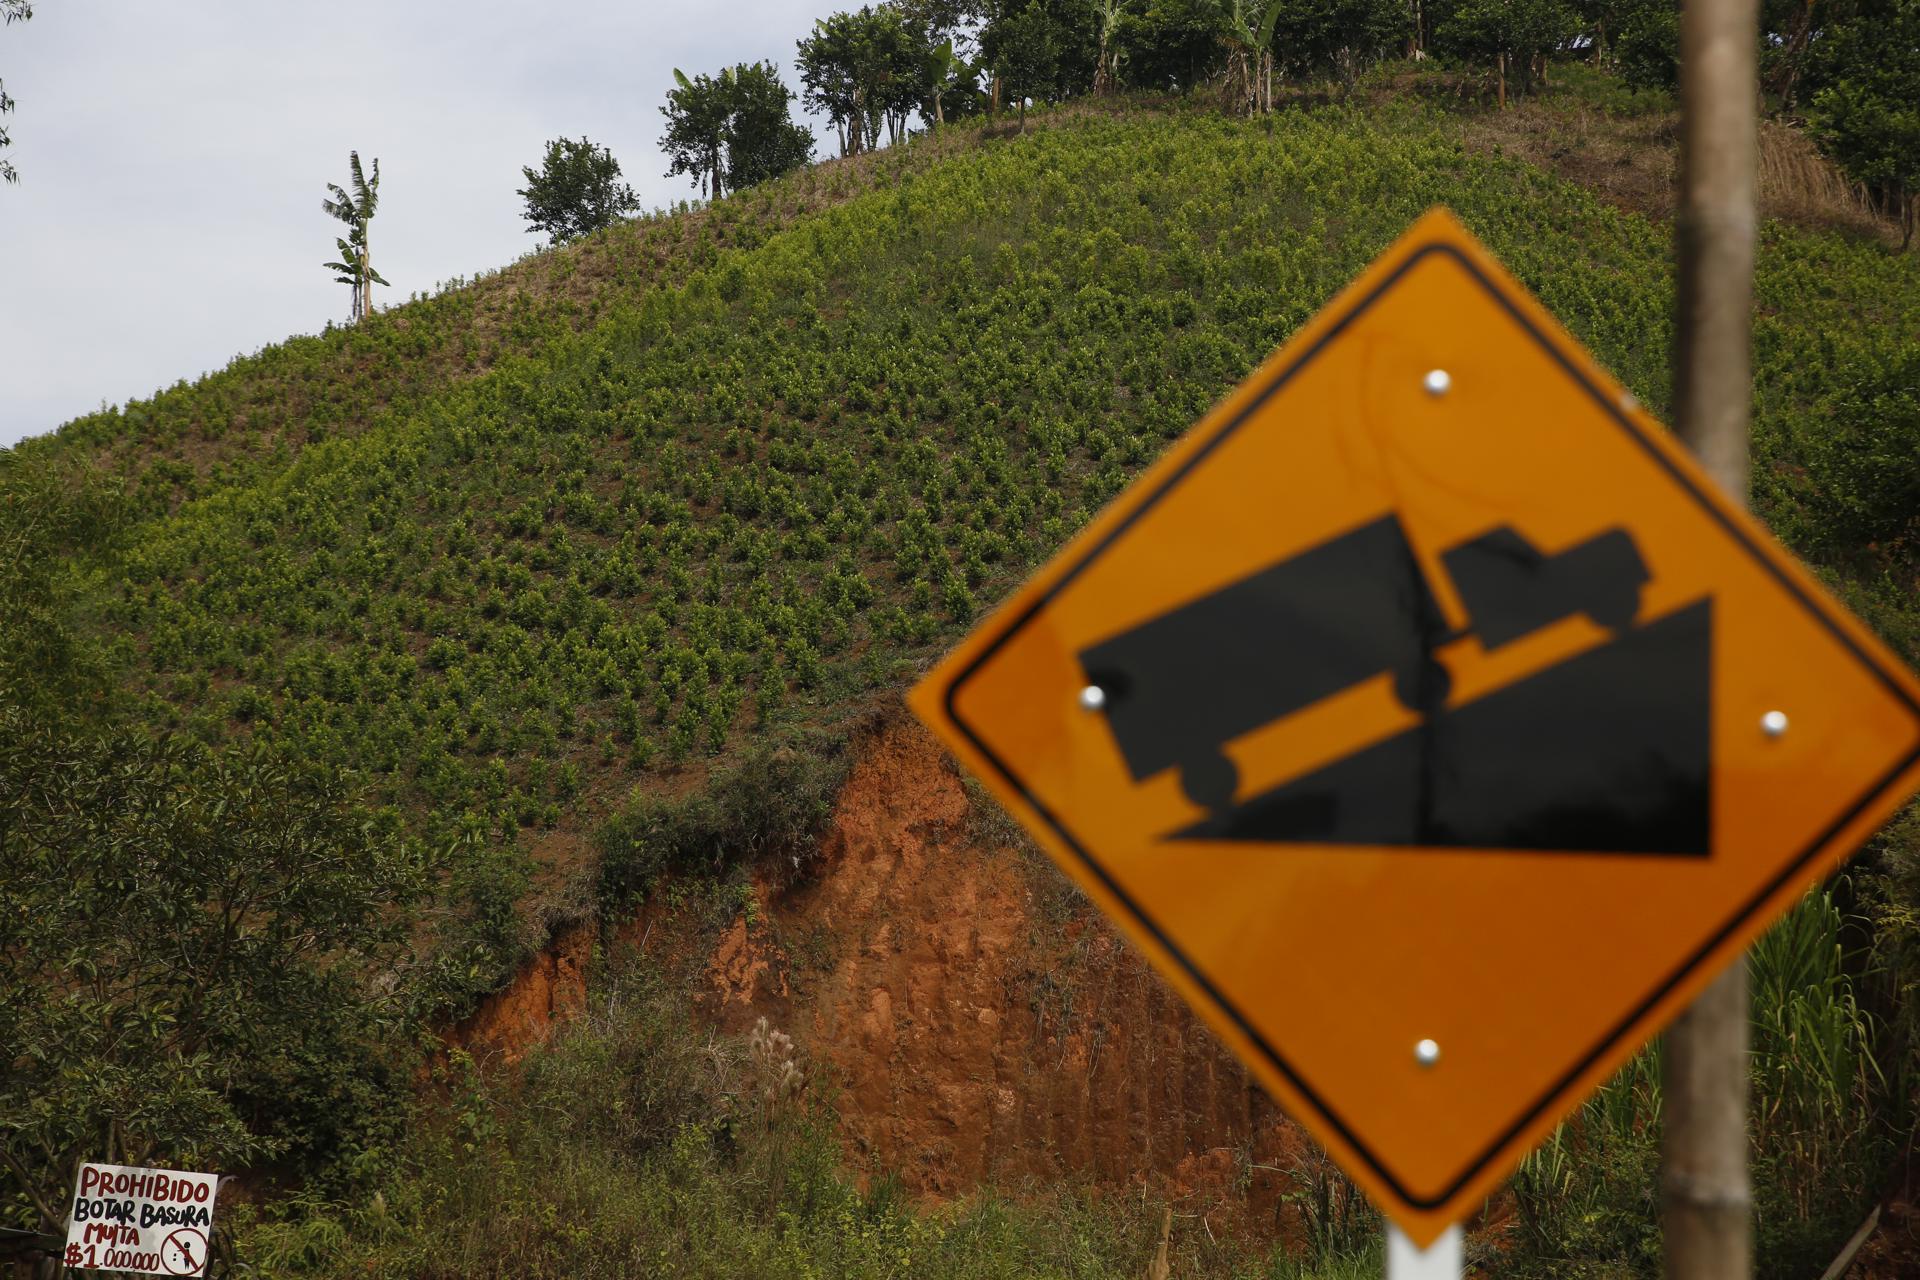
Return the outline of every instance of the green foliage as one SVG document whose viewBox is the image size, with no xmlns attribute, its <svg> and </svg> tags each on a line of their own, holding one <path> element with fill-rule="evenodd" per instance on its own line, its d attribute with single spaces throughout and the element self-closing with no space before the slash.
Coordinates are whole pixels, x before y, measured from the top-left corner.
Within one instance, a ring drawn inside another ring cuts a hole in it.
<svg viewBox="0 0 1920 1280">
<path fill-rule="evenodd" d="M 1524 94 L 1533 82 L 1533 60 L 1556 52 L 1582 31 L 1578 13 L 1566 0 L 1458 0 L 1435 28 L 1435 43 L 1447 51 L 1486 65 L 1503 58 L 1507 81 L 1513 89 Z"/>
<path fill-rule="evenodd" d="M 0 705 L 18 707 L 45 716 L 98 704 L 106 695 L 110 679 L 94 639 L 75 616 L 65 585 L 64 563 L 69 557 L 110 553 L 124 530 L 124 503 L 117 486 L 83 458 L 35 456 L 0 448 Z"/>
<path fill-rule="evenodd" d="M 1148 0 L 1124 11 L 1118 36 L 1126 54 L 1124 73 L 1129 84 L 1156 90 L 1188 90 L 1206 82 L 1218 71 L 1224 58 L 1224 18 L 1218 0 Z"/>
<path fill-rule="evenodd" d="M 1271 43 L 1277 65 L 1288 75 L 1299 77 L 1334 76 L 1350 81 L 1367 67 L 1396 52 L 1411 31 L 1409 6 L 1397 0 L 1278 0 Z"/>
<path fill-rule="evenodd" d="M 336 273 L 336 282 L 348 285 L 353 290 L 352 319 L 357 320 L 373 312 L 371 286 L 389 284 L 371 265 L 369 240 L 370 221 L 376 212 L 380 177 L 378 159 L 374 159 L 370 178 L 365 174 L 356 150 L 350 153 L 350 192 L 336 184 L 328 184 L 332 197 L 322 202 L 322 211 L 348 225 L 348 236 L 335 240 L 342 260 L 322 265 Z"/>
<path fill-rule="evenodd" d="M 1041 0 L 1028 0 L 1024 5 L 1010 6 L 982 36 L 982 54 L 998 74 L 1010 99 L 1017 104 L 1024 125 L 1027 98 L 1043 101 L 1053 97 L 1061 62 L 1060 36 L 1054 16 Z"/>
<path fill-rule="evenodd" d="M 770 62 L 731 66 L 712 78 L 703 74 L 690 79 L 676 69 L 677 88 L 669 91 L 667 105 L 660 108 L 669 123 L 660 145 L 672 159 L 668 175 L 686 173 L 715 197 L 774 178 L 806 162 L 814 145 L 811 133 L 790 120 L 788 105 L 793 97 Z"/>
<path fill-rule="evenodd" d="M 1920 452 L 1913 446 L 1920 437 L 1920 350 L 1897 335 L 1868 334 L 1850 351 L 1850 358 L 1823 371 L 1819 410 L 1798 432 L 1770 444 L 1775 466 L 1755 483 L 1798 544 L 1815 551 L 1828 563 L 1852 562 L 1864 567 L 1920 565 Z"/>
<path fill-rule="evenodd" d="M 1920 0 L 1857 0 L 1850 21 L 1840 23 L 1820 40 L 1811 57 L 1808 79 L 1813 91 L 1809 116 L 1813 132 L 1849 176 L 1875 190 L 1886 209 L 1901 218 L 1905 234 L 1903 248 L 1912 241 L 1916 220 L 1915 201 L 1920 195 Z"/>
<path fill-rule="evenodd" d="M 727 180 L 729 189 L 738 191 L 783 174 L 810 159 L 814 141 L 811 132 L 789 119 L 789 104 L 795 96 L 780 79 L 776 68 L 770 61 L 736 66 L 734 81 L 735 101 L 727 135 Z"/>
<path fill-rule="evenodd" d="M 903 135 L 907 113 L 927 100 L 932 87 L 925 78 L 932 65 L 933 29 L 912 21 L 898 6 L 883 4 L 818 19 L 810 35 L 797 44 L 797 65 L 801 71 L 806 107 L 826 114 L 839 133 L 841 155 L 874 150 L 884 123 L 895 139 Z"/>
<path fill-rule="evenodd" d="M 626 905 L 646 892 L 663 871 L 715 876 L 731 868 L 763 862 L 792 878 L 806 866 L 844 775 L 844 764 L 835 752 L 755 751 L 699 791 L 677 800 L 641 795 L 601 828 L 600 892 L 610 909 Z"/>
<path fill-rule="evenodd" d="M 1092 88 L 1098 53 L 1099 18 L 1092 0 L 997 0 L 989 5 L 978 39 L 981 62 L 998 76 L 1004 101 L 1021 109 L 1023 122 L 1026 101 L 1057 102 L 1083 94 Z"/>
<path fill-rule="evenodd" d="M 376 1197 L 352 1207 L 310 1200 L 249 1221 L 238 1254 L 268 1274 L 290 1276 L 397 1276 L 591 1280 L 618 1277 L 925 1277 L 929 1280 L 1007 1280 L 1038 1275 L 1071 1280 L 1141 1274 L 1158 1249 L 1164 1207 L 1135 1194 L 1102 1199 L 1067 1188 L 1011 1199 L 983 1193 L 928 1212 L 914 1208 L 894 1177 L 876 1174 L 864 1191 L 841 1168 L 841 1153 L 809 1063 L 794 1056 L 790 1040 L 764 1025 L 747 1038 L 719 1037 L 691 1022 L 678 989 L 641 964 L 617 961 L 588 1014 L 530 1059 L 518 1083 L 456 1063 L 445 1100 L 423 1113 L 398 1170 Z M 1181 1219 L 1168 1242 L 1172 1275 L 1220 1278 L 1377 1275 L 1378 1255 L 1338 1259 L 1308 1273 L 1277 1250 L 1268 1257 Z"/>
<path fill-rule="evenodd" d="M 563 138 L 549 141 L 540 170 L 525 166 L 523 173 L 527 186 L 516 191 L 525 201 L 524 217 L 530 234 L 546 233 L 556 245 L 604 228 L 639 206 L 632 188 L 618 181 L 622 168 L 607 148 L 595 146 L 584 137 L 577 140 Z"/>
<path fill-rule="evenodd" d="M 11 707 L 0 711 L 0 917 L 9 921 L 9 944 L 0 950 L 0 1006 L 8 1010 L 7 1071 L 0 1076 L 0 1154 L 7 1174 L 0 1211 L 17 1227 L 37 1208 L 39 1229 L 59 1229 L 66 1196 L 82 1159 L 199 1168 L 343 1158 L 372 1140 L 365 1127 L 390 1087 L 383 1028 L 407 1014 L 391 978 L 406 951 L 410 904 L 421 884 L 419 855 L 398 835 L 396 815 L 358 812 L 333 772 L 256 747 L 217 752 L 187 741 L 76 734 Z"/>
<path fill-rule="evenodd" d="M 33 10 L 29 0 L 0 0 L 0 25 L 10 25 L 16 21 L 24 21 L 32 18 Z M 5 92 L 4 81 L 0 81 L 0 152 L 11 146 L 11 140 L 3 118 L 14 109 L 15 100 Z M 18 174 L 14 165 L 4 157 L 0 157 L 0 181 L 10 184 L 18 182 Z"/>
<path fill-rule="evenodd" d="M 1753 993 L 1751 1119 L 1758 1275 L 1783 1278 L 1817 1273 L 1880 1194 L 1895 1158 L 1906 1101 L 1902 1082 L 1887 1075 L 1877 1058 L 1891 1042 L 1863 1005 L 1859 988 L 1877 977 L 1845 950 L 1850 926 L 1836 900 L 1851 889 L 1844 882 L 1836 889 L 1816 890 L 1753 948 L 1747 960 Z M 1509 1263 L 1521 1275 L 1657 1275 L 1660 1267 L 1657 1190 L 1661 1101 L 1658 1045 L 1638 1057 L 1525 1161 L 1512 1183 L 1520 1228 Z"/>
<path fill-rule="evenodd" d="M 1673 0 L 1637 0 L 1633 3 L 1621 5 L 1618 13 L 1614 51 L 1623 78 L 1634 87 L 1672 90 L 1677 86 L 1679 55 L 1679 5 Z"/>
</svg>

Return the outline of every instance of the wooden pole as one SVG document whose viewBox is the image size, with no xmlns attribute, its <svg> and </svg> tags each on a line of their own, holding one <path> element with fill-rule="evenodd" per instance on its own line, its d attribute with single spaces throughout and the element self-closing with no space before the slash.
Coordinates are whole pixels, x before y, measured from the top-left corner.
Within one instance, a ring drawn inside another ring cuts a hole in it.
<svg viewBox="0 0 1920 1280">
<path fill-rule="evenodd" d="M 1676 239 L 1675 417 L 1679 436 L 1694 450 L 1711 478 L 1743 506 L 1747 498 L 1751 365 L 1750 340 L 1756 221 L 1757 0 L 1684 0 L 1681 19 L 1680 89 L 1682 121 Z M 1744 957 L 1711 985 L 1669 1031 L 1665 1042 L 1662 1195 L 1665 1275 L 1671 1280 L 1749 1280 L 1752 1268 L 1751 1190 L 1747 1166 L 1749 990 Z"/>
</svg>

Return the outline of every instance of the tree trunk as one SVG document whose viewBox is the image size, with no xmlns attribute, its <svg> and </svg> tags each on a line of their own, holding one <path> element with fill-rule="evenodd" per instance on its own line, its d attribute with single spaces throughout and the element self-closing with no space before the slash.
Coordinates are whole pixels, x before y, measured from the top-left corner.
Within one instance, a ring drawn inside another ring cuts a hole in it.
<svg viewBox="0 0 1920 1280">
<path fill-rule="evenodd" d="M 1778 97 L 1781 110 L 1789 106 L 1811 30 L 1813 14 L 1813 0 L 1805 0 L 1781 58 L 1773 85 L 1769 86 Z"/>
<path fill-rule="evenodd" d="M 996 69 L 991 78 L 991 88 L 989 110 L 989 117 L 997 117 L 1002 107 L 1002 78 Z"/>
<path fill-rule="evenodd" d="M 1506 55 L 1503 50 L 1496 55 L 1497 86 L 1497 102 L 1500 109 L 1504 110 L 1507 101 L 1506 86 Z"/>
</svg>

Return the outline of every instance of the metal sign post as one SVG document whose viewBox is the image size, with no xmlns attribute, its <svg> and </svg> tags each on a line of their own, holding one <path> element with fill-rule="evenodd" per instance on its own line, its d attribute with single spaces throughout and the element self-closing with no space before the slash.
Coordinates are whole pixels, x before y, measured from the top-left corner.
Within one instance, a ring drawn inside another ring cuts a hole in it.
<svg viewBox="0 0 1920 1280">
<path fill-rule="evenodd" d="M 1459 1280 L 1463 1273 L 1463 1235 L 1461 1227 L 1457 1225 L 1448 1228 L 1426 1250 L 1421 1250 L 1396 1226 L 1389 1223 L 1387 1228 L 1386 1265 L 1385 1271 L 1387 1280 Z"/>
</svg>

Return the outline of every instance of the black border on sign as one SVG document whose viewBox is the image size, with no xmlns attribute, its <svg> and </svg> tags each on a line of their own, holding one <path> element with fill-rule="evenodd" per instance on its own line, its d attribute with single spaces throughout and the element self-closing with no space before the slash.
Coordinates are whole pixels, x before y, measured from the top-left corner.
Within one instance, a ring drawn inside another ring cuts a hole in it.
<svg viewBox="0 0 1920 1280">
<path fill-rule="evenodd" d="M 1769 897 L 1808 866 L 1845 827 L 1920 758 L 1919 747 L 1867 787 L 1847 809 L 1736 910 L 1732 916 L 1535 1099 L 1440 1192 L 1431 1196 L 1415 1195 L 1354 1132 L 1341 1116 L 1226 997 L 1071 833 L 1066 826 L 961 718 L 955 702 L 963 685 L 1073 581 L 1412 268 L 1434 253 L 1449 257 L 1461 266 L 1628 436 L 1742 548 L 1920 721 L 1920 704 L 1840 626 L 1681 470 L 1647 436 L 1468 256 L 1449 243 L 1424 244 L 1339 318 L 1307 350 L 1272 375 L 1264 387 L 1033 602 L 1016 616 L 953 678 L 942 698 L 947 715 L 981 755 L 1023 799 L 1257 1050 L 1406 1204 L 1422 1211 L 1440 1208 L 1495 1160 L 1514 1138 L 1553 1105 L 1591 1065 L 1614 1047 L 1650 1009 L 1693 972 L 1726 938 L 1749 921 Z"/>
</svg>

